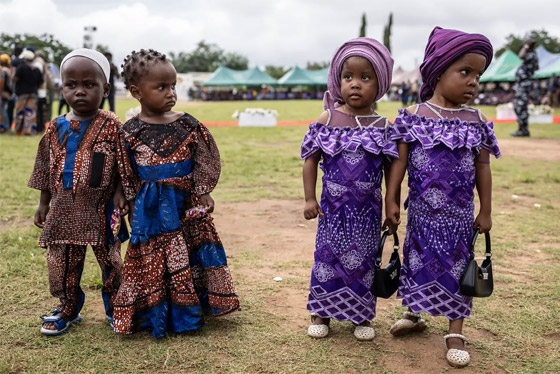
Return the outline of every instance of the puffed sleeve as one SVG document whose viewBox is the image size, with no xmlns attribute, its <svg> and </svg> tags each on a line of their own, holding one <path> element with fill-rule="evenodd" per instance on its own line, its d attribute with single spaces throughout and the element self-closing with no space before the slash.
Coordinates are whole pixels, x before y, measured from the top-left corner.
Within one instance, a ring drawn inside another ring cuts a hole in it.
<svg viewBox="0 0 560 374">
<path fill-rule="evenodd" d="M 48 131 L 42 138 L 39 144 L 34 166 L 34 168 L 27 186 L 39 190 L 50 190 L 50 162 L 52 146 L 50 139 L 50 134 Z"/>
<path fill-rule="evenodd" d="M 124 132 L 121 127 L 118 131 L 117 160 L 119 173 L 125 197 L 128 201 L 135 199 L 138 187 L 139 187 L 139 179 L 137 175 L 133 154 L 129 144 L 126 139 Z"/>
<path fill-rule="evenodd" d="M 213 191 L 218 182 L 221 170 L 220 155 L 216 144 L 212 136 L 206 127 L 199 122 L 197 130 L 197 138 L 193 152 L 194 156 L 193 180 L 194 184 L 193 190 L 198 195 L 208 194 Z"/>
</svg>

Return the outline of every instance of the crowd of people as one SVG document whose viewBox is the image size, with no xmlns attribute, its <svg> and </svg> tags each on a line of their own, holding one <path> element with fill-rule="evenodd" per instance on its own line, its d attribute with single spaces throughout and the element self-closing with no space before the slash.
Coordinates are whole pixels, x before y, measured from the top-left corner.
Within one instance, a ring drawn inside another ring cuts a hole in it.
<svg viewBox="0 0 560 374">
<path fill-rule="evenodd" d="M 7 133 L 12 131 L 16 135 L 33 135 L 42 134 L 53 115 L 53 104 L 55 99 L 59 99 L 58 115 L 65 113 L 71 109 L 62 94 L 62 89 L 57 67 L 49 61 L 47 54 L 41 50 L 35 50 L 34 46 L 29 45 L 24 47 L 15 46 L 12 53 L 0 53 L 1 74 L 0 79 L 1 94 L 0 99 L 0 133 Z M 115 91 L 113 83 L 119 74 L 117 67 L 111 62 L 111 69 L 110 76 L 111 90 L 101 104 L 103 108 L 106 98 L 111 111 L 115 112 Z M 111 61 L 111 52 L 104 55 Z"/>
</svg>

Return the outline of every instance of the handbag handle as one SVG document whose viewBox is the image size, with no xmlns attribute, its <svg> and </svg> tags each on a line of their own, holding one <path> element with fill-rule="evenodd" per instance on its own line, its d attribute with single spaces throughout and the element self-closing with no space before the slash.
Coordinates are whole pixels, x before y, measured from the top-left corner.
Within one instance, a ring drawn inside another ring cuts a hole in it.
<svg viewBox="0 0 560 374">
<path fill-rule="evenodd" d="M 383 230 L 378 249 L 378 252 L 377 257 L 375 262 L 375 266 L 376 268 L 380 268 L 382 257 L 384 245 L 388 235 L 389 231 L 387 227 L 385 230 Z M 393 235 L 394 244 L 393 246 L 393 250 L 398 252 L 399 248 L 399 240 L 398 236 L 396 232 L 395 232 L 391 235 Z"/>
<path fill-rule="evenodd" d="M 474 230 L 473 234 L 469 251 L 471 253 L 472 257 L 474 257 L 475 247 L 476 242 L 481 229 L 477 226 Z M 489 232 L 485 232 L 487 233 L 484 233 L 485 237 L 485 241 L 486 251 L 485 253 L 486 259 L 490 260 L 491 256 L 492 256 L 491 249 L 491 241 Z"/>
</svg>

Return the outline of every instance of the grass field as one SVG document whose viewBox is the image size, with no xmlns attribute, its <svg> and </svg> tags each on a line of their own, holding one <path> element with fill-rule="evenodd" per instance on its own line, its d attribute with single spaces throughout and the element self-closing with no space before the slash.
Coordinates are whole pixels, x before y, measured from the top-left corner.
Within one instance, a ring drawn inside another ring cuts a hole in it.
<svg viewBox="0 0 560 374">
<path fill-rule="evenodd" d="M 285 258 L 281 251 L 283 237 L 276 234 L 280 228 L 271 226 L 269 240 L 277 242 L 264 244 L 249 239 L 241 243 L 234 240 L 235 232 L 220 231 L 244 310 L 222 319 L 210 319 L 202 330 L 157 341 L 144 332 L 128 338 L 117 337 L 103 321 L 100 293 L 100 273 L 93 256 L 89 251 L 82 283 L 86 296 L 83 323 L 61 337 L 45 338 L 39 334 L 40 315 L 56 304 L 49 294 L 44 250 L 36 246 L 40 231 L 32 226 L 32 217 L 37 205 L 39 193 L 25 187 L 32 168 L 39 137 L 1 136 L 0 141 L 0 354 L 0 373 L 104 372 L 145 373 L 157 372 L 166 373 L 196 372 L 205 373 L 305 373 L 331 372 L 344 373 L 424 373 L 452 371 L 441 355 L 446 322 L 440 318 L 428 318 L 430 328 L 418 338 L 394 339 L 387 335 L 388 326 L 403 313 L 395 300 L 380 300 L 378 317 L 374 323 L 378 337 L 371 343 L 358 343 L 351 335 L 351 327 L 341 324 L 334 324 L 334 336 L 320 341 L 310 340 L 306 334 L 307 315 L 303 312 L 277 312 L 270 300 L 292 294 L 305 295 L 312 258 L 312 246 L 298 259 Z M 466 332 L 473 340 L 469 350 L 475 359 L 472 366 L 460 372 L 554 373 L 560 370 L 560 125 L 531 125 L 532 139 L 511 139 L 507 134 L 515 129 L 515 124 L 497 124 L 495 128 L 505 157 L 492 162 L 494 186 L 493 237 L 495 292 L 491 298 L 475 300 L 472 318 L 466 322 Z M 214 195 L 218 207 L 234 213 L 218 217 L 218 223 L 236 219 L 236 210 L 267 202 L 299 207 L 302 197 L 301 164 L 298 151 L 306 126 L 267 128 L 214 127 L 210 129 L 216 139 L 222 156 L 223 173 Z M 255 106 L 279 110 L 279 121 L 304 121 L 316 118 L 321 111 L 320 101 L 271 101 L 258 103 L 234 102 L 180 104 L 175 110 L 186 110 L 203 122 L 230 121 L 233 111 Z M 398 103 L 380 103 L 379 112 L 389 117 L 395 116 Z M 267 282 L 270 271 L 287 274 L 283 283 Z M 117 104 L 119 117 L 137 102 L 120 100 Z M 301 232 L 301 239 L 313 243 L 312 228 Z M 492 107 L 482 109 L 490 119 L 496 115 Z M 305 297 L 300 304 L 305 309 Z"/>
</svg>

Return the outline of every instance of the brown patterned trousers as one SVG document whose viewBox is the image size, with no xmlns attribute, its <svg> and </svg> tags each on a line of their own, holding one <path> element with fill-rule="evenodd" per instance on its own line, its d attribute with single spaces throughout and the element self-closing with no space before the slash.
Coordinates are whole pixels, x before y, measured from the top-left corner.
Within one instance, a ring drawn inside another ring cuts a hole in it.
<svg viewBox="0 0 560 374">
<path fill-rule="evenodd" d="M 52 296 L 57 298 L 61 301 L 55 310 L 73 317 L 79 313 L 84 303 L 85 295 L 80 286 L 81 278 L 84 266 L 86 251 L 86 245 L 66 244 L 48 245 L 47 254 L 47 262 L 50 290 Z M 110 246 L 101 245 L 91 246 L 101 269 L 103 282 L 102 291 L 102 296 L 107 316 L 112 316 L 113 308 L 113 301 L 118 291 L 121 282 L 122 262 L 120 251 L 120 244 L 118 240 L 114 245 Z"/>
</svg>

